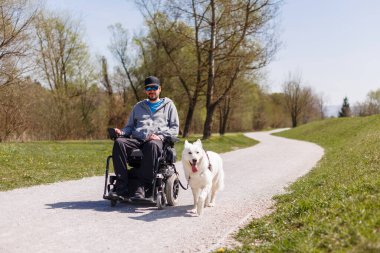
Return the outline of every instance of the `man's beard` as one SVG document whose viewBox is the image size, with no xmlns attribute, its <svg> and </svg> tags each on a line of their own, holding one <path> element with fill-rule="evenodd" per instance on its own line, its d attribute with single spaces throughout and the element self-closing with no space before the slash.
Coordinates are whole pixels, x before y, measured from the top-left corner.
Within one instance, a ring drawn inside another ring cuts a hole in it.
<svg viewBox="0 0 380 253">
<path fill-rule="evenodd" d="M 148 95 L 148 99 L 151 101 L 156 101 L 158 97 L 156 94 L 151 94 L 153 95 Z"/>
</svg>

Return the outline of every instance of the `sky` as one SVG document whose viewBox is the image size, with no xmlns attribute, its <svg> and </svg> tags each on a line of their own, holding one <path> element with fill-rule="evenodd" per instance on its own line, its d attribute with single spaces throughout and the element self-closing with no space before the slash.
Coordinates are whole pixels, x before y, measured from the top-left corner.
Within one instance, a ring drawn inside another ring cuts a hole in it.
<svg viewBox="0 0 380 253">
<path fill-rule="evenodd" d="M 364 101 L 368 92 L 372 90 L 380 89 L 380 0 L 285 0 L 282 4 L 277 20 L 278 39 L 282 44 L 275 57 L 264 70 L 266 77 L 265 83 L 273 93 L 281 91 L 282 83 L 288 79 L 289 73 L 301 75 L 304 86 L 311 86 L 317 94 L 322 94 L 327 105 L 341 105 L 345 96 L 347 96 L 351 105 Z M 144 23 L 143 18 L 133 1 L 129 0 L 46 0 L 46 7 L 50 9 L 69 12 L 75 17 L 81 20 L 85 31 L 84 38 L 89 46 L 92 53 L 105 56 L 111 60 L 111 56 L 108 47 L 111 35 L 107 27 L 116 23 L 120 23 L 132 33 L 140 33 Z"/>
</svg>

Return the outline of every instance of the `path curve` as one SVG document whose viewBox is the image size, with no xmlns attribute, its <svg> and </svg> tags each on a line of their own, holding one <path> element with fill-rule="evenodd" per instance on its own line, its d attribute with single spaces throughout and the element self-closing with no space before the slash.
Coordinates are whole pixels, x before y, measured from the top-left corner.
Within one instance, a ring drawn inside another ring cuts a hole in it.
<svg viewBox="0 0 380 253">
<path fill-rule="evenodd" d="M 311 143 L 272 136 L 267 132 L 246 133 L 246 135 L 261 142 L 256 146 L 222 154 L 226 174 L 225 189 L 217 198 L 216 207 L 205 209 L 203 217 L 196 217 L 186 212 L 192 205 L 191 191 L 181 191 L 179 206 L 158 210 L 151 206 L 119 204 L 115 207 L 110 207 L 109 202 L 102 199 L 104 177 L 94 177 L 77 180 L 19 189 L 0 193 L 0 252 L 152 252 L 208 252 L 228 243 L 229 235 L 250 218 L 264 215 L 271 204 L 272 196 L 283 192 L 285 187 L 310 170 L 323 155 L 323 148 Z M 182 166 L 177 162 L 177 169 L 182 172 Z"/>
</svg>

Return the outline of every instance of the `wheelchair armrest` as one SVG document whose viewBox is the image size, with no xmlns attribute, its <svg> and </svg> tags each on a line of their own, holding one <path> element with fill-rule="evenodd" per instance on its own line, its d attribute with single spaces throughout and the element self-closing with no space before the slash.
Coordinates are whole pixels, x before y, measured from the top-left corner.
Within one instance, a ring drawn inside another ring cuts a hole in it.
<svg viewBox="0 0 380 253">
<path fill-rule="evenodd" d="M 108 137 L 112 140 L 117 140 L 115 139 L 119 137 L 119 136 L 116 132 L 114 128 L 109 128 L 107 129 L 108 133 Z"/>
</svg>

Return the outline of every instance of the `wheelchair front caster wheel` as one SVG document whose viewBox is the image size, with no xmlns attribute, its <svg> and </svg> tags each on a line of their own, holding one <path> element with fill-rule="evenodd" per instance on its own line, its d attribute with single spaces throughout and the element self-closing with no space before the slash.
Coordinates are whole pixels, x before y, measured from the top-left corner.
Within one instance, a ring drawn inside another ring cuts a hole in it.
<svg viewBox="0 0 380 253">
<path fill-rule="evenodd" d="M 160 210 L 164 209 L 164 208 L 166 205 L 166 200 L 164 194 L 161 192 L 160 191 L 157 195 L 157 201 L 156 199 L 157 204 L 157 208 Z"/>
</svg>

